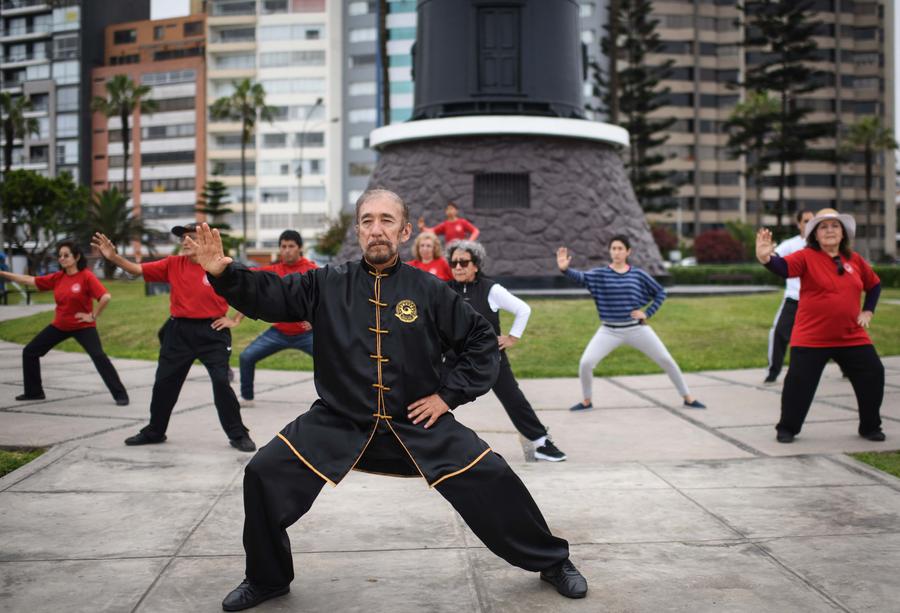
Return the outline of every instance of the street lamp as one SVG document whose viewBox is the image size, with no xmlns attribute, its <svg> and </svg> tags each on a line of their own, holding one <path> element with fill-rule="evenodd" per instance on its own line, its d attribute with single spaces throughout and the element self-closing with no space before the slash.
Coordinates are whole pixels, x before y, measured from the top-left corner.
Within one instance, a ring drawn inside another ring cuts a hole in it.
<svg viewBox="0 0 900 613">
<path fill-rule="evenodd" d="M 303 196 L 302 192 L 303 188 L 302 184 L 303 172 L 303 152 L 307 125 L 314 111 L 323 104 L 323 100 L 320 96 L 308 110 L 299 134 L 297 135 L 299 152 L 298 153 L 299 160 L 296 173 L 298 181 L 298 211 L 297 228 L 302 238 L 302 204 Z"/>
</svg>

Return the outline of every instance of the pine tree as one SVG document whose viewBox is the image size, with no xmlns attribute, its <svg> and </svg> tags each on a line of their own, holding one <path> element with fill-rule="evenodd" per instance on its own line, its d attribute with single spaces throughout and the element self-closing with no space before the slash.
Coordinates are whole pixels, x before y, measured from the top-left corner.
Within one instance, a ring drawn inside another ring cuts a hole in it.
<svg viewBox="0 0 900 613">
<path fill-rule="evenodd" d="M 617 59 L 611 64 L 616 72 L 615 78 L 606 74 L 597 64 L 593 64 L 594 82 L 594 93 L 602 102 L 601 112 L 617 111 L 617 117 L 609 118 L 629 131 L 631 142 L 627 155 L 626 166 L 637 200 L 645 211 L 658 211 L 673 207 L 678 185 L 672 173 L 657 168 L 668 158 L 656 150 L 668 140 L 669 136 L 666 132 L 677 119 L 673 117 L 660 117 L 652 113 L 666 104 L 670 88 L 660 86 L 661 81 L 669 77 L 674 63 L 671 59 L 652 66 L 647 63 L 648 54 L 661 52 L 663 46 L 657 31 L 658 21 L 651 18 L 653 7 L 651 0 L 619 0 L 609 4 L 609 20 L 604 27 L 607 33 L 601 41 L 601 50 L 608 57 Z"/>
<path fill-rule="evenodd" d="M 826 73 L 815 69 L 812 63 L 818 60 L 818 46 L 814 39 L 817 23 L 813 21 L 810 0 L 751 0 L 740 6 L 745 24 L 743 45 L 746 52 L 758 54 L 760 61 L 749 65 L 742 85 L 748 91 L 767 92 L 777 99 L 780 107 L 776 124 L 770 142 L 774 160 L 779 166 L 778 185 L 778 198 L 774 206 L 777 222 L 777 236 L 781 233 L 783 214 L 793 212 L 793 203 L 786 202 L 785 189 L 788 183 L 787 164 L 803 160 L 835 161 L 834 152 L 812 149 L 809 144 L 815 140 L 835 137 L 835 121 L 814 122 L 807 119 L 810 110 L 801 106 L 800 99 L 823 86 Z"/>
<path fill-rule="evenodd" d="M 228 231 L 232 228 L 225 220 L 226 216 L 232 214 L 233 210 L 229 208 L 228 195 L 228 189 L 224 183 L 218 180 L 212 180 L 205 183 L 197 205 L 197 212 L 206 216 L 208 225 L 212 228 Z"/>
</svg>

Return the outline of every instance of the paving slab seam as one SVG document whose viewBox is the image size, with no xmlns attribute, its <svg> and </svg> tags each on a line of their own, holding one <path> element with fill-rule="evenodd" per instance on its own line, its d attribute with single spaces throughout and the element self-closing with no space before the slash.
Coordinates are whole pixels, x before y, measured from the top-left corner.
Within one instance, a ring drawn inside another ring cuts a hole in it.
<svg viewBox="0 0 900 613">
<path fill-rule="evenodd" d="M 0 493 L 6 492 L 10 488 L 27 479 L 52 466 L 63 459 L 78 447 L 74 445 L 66 445 L 61 443 L 53 446 L 46 452 L 37 458 L 6 475 L 0 478 Z"/>
<path fill-rule="evenodd" d="M 467 547 L 455 547 L 446 549 L 463 549 L 466 560 L 465 569 L 470 600 L 473 606 L 473 610 L 481 612 L 493 609 L 489 592 L 484 585 L 479 574 L 475 570 L 476 561 L 473 555 L 474 549 L 486 549 L 486 547 Z M 466 542 L 466 530 L 463 519 L 458 514 L 454 514 L 454 521 L 453 523 L 455 535 L 461 542 Z M 428 548 L 431 549 L 444 549 L 446 548 Z"/>
<path fill-rule="evenodd" d="M 43 416 L 51 416 L 92 419 L 113 420 L 122 420 L 134 423 L 140 423 L 145 420 L 141 418 L 112 416 L 96 415 L 79 414 L 52 412 L 21 410 L 13 410 L 9 409 L 2 412 L 10 414 L 23 414 Z"/>
<path fill-rule="evenodd" d="M 649 402 L 654 406 L 660 408 L 706 432 L 722 440 L 731 444 L 741 450 L 758 457 L 770 457 L 769 455 L 739 440 L 733 438 L 715 428 L 713 428 L 702 422 L 686 415 L 679 411 L 668 406 L 645 394 L 641 391 L 632 389 L 625 385 L 617 381 L 610 379 L 611 383 Z"/>
<path fill-rule="evenodd" d="M 849 418 L 844 419 L 832 419 L 810 420 L 805 421 L 808 424 L 812 423 L 815 424 L 840 423 L 847 423 L 855 421 Z M 745 424 L 731 425 L 723 426 L 729 429 L 758 428 L 769 424 L 758 424 Z"/>
<path fill-rule="evenodd" d="M 245 465 L 250 459 L 249 457 L 246 462 L 239 467 L 235 474 L 221 490 L 213 500 L 209 507 L 206 511 L 195 524 L 184 538 L 171 556 L 164 556 L 169 558 L 167 563 L 162 567 L 157 575 L 138 600 L 138 601 L 132 609 L 132 613 L 136 612 L 175 560 L 188 542 L 199 528 L 206 520 L 221 500 L 232 488 L 237 479 L 242 475 Z"/>
<path fill-rule="evenodd" d="M 781 570 L 788 576 L 804 585 L 834 607 L 846 613 L 853 613 L 853 611 L 821 587 L 798 571 L 787 565 L 762 544 L 755 542 L 725 518 L 707 508 L 701 503 L 670 482 L 663 476 L 657 473 L 649 466 L 645 465 L 645 468 L 670 485 L 674 490 L 722 525 L 722 526 L 748 540 L 748 543 L 758 551 L 775 566 Z"/>
</svg>

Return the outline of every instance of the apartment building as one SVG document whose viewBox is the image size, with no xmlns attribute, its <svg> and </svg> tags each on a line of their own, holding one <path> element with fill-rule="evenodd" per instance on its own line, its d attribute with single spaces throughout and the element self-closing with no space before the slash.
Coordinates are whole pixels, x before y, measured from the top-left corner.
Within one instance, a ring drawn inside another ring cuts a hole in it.
<svg viewBox="0 0 900 613">
<path fill-rule="evenodd" d="M 130 0 L 126 2 L 105 2 L 101 0 L 2 0 L 0 15 L 0 89 L 15 96 L 28 96 L 33 106 L 30 116 L 38 120 L 40 133 L 13 143 L 13 168 L 29 169 L 52 177 L 63 171 L 71 173 L 76 180 L 86 184 L 91 183 L 91 118 L 88 110 L 91 97 L 91 68 L 102 63 L 103 47 L 100 43 L 106 25 L 124 21 L 149 18 L 150 0 Z"/>
<path fill-rule="evenodd" d="M 672 89 L 667 103 L 657 114 L 677 118 L 662 152 L 672 157 L 665 165 L 682 180 L 675 209 L 650 218 L 671 225 L 686 237 L 734 220 L 757 221 L 755 188 L 745 185 L 743 161 L 730 159 L 724 125 L 741 94 L 727 84 L 740 79 L 748 67 L 760 61 L 759 52 L 742 49 L 743 31 L 735 25 L 740 14 L 735 0 L 658 0 L 653 4 L 664 52 L 650 58 L 650 62 L 676 61 L 671 77 L 663 84 Z M 816 39 L 819 49 L 815 68 L 823 71 L 822 88 L 807 95 L 801 103 L 811 110 L 810 121 L 837 120 L 846 127 L 867 115 L 877 115 L 892 125 L 894 112 L 893 87 L 894 46 L 892 3 L 872 0 L 814 0 Z M 816 209 L 831 207 L 856 214 L 859 239 L 872 235 L 879 245 L 872 253 L 895 252 L 896 215 L 893 153 L 879 156 L 874 195 L 880 205 L 871 230 L 865 226 L 865 169 L 858 154 L 845 164 L 806 161 L 792 164 L 788 172 L 795 177 L 785 193 L 800 208 Z M 778 198 L 774 175 L 769 180 L 763 197 L 770 203 Z M 812 145 L 817 148 L 834 150 L 840 143 L 829 139 Z M 773 224 L 774 217 L 766 216 L 763 222 Z"/>
<path fill-rule="evenodd" d="M 306 239 L 313 239 L 342 208 L 340 175 L 330 169 L 342 167 L 342 128 L 340 88 L 342 73 L 340 14 L 343 3 L 319 0 L 209 0 L 207 24 L 208 105 L 234 91 L 234 82 L 247 78 L 264 86 L 267 104 L 275 109 L 274 122 L 259 121 L 251 144 L 247 149 L 247 231 L 249 252 L 271 252 L 282 229 L 297 228 Z M 240 124 L 210 120 L 208 140 L 209 170 L 229 186 L 235 214 L 229 222 L 235 234 L 241 233 Z"/>
<path fill-rule="evenodd" d="M 206 104 L 205 15 L 197 14 L 172 19 L 135 21 L 107 26 L 104 35 L 104 66 L 92 70 L 91 89 L 94 96 L 107 97 L 106 82 L 115 75 L 124 74 L 137 84 L 150 86 L 149 98 L 157 103 L 157 111 L 144 116 L 137 108 L 131 119 L 128 180 L 134 207 L 150 225 L 166 231 L 174 225 L 194 221 L 196 204 L 206 179 Z M 125 168 L 121 121 L 119 117 L 108 118 L 100 113 L 93 113 L 92 188 L 99 191 L 113 185 L 122 188 Z"/>
</svg>

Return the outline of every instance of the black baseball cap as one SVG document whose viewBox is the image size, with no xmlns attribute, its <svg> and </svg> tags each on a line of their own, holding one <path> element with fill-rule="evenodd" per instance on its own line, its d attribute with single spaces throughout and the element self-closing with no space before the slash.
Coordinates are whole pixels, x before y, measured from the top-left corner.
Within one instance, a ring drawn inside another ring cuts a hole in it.
<svg viewBox="0 0 900 613">
<path fill-rule="evenodd" d="M 195 233 L 200 224 L 195 222 L 193 223 L 189 223 L 182 226 L 176 226 L 171 229 L 172 234 L 180 238 L 186 233 Z"/>
</svg>

